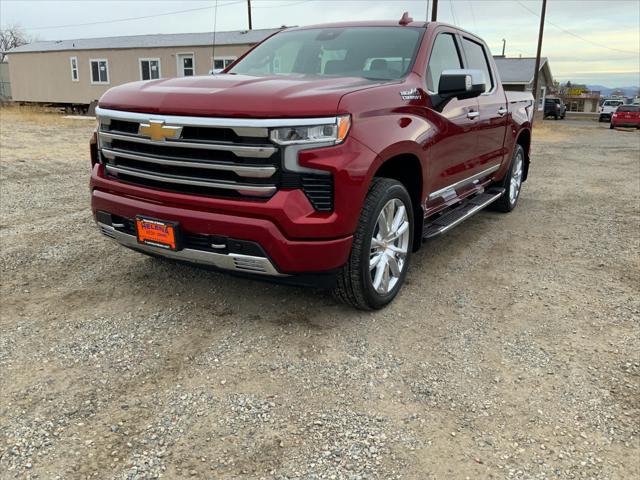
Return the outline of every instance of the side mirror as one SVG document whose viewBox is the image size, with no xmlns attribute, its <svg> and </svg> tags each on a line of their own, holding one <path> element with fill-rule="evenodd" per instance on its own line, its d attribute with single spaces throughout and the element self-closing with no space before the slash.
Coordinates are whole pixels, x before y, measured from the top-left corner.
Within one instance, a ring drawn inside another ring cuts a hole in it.
<svg viewBox="0 0 640 480">
<path fill-rule="evenodd" d="M 464 99 L 473 98 L 478 96 L 485 92 L 486 84 L 484 72 L 480 70 L 470 69 L 455 69 L 443 71 L 439 81 L 437 98 L 438 97 L 436 108 L 444 105 L 445 103 L 453 98 Z"/>
</svg>

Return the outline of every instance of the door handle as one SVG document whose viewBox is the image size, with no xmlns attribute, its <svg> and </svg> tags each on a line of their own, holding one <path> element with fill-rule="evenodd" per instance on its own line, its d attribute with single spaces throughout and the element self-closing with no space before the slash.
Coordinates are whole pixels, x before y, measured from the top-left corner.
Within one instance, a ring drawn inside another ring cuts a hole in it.
<svg viewBox="0 0 640 480">
<path fill-rule="evenodd" d="M 472 119 L 474 119 L 480 115 L 480 112 L 476 111 L 469 111 L 467 114 L 467 118 Z"/>
<path fill-rule="evenodd" d="M 497 112 L 499 114 L 497 115 L 503 116 L 507 113 L 507 109 L 504 107 L 500 107 Z"/>
</svg>

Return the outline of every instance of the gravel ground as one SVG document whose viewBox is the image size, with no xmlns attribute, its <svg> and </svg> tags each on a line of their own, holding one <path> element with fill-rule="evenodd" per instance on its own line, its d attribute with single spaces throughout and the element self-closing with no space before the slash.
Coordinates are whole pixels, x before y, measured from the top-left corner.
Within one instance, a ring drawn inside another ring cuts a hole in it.
<svg viewBox="0 0 640 480">
<path fill-rule="evenodd" d="M 628 479 L 640 476 L 639 408 L 640 228 L 640 134 L 636 131 L 612 131 L 597 122 L 539 122 L 534 136 L 534 164 L 516 211 L 508 215 L 483 212 L 445 236 L 429 242 L 414 258 L 404 291 L 390 307 L 375 313 L 356 312 L 315 291 L 257 282 L 150 258 L 125 249 L 98 235 L 88 207 L 88 140 L 94 123 L 4 108 L 1 113 L 1 176 L 0 459 L 0 478 L 78 479 L 215 478 L 282 479 L 434 479 L 495 478 Z"/>
</svg>

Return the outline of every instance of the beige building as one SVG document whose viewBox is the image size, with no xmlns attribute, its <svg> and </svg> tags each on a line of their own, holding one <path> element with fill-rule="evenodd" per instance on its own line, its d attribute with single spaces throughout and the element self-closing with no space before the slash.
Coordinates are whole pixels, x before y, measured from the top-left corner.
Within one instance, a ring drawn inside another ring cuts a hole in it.
<svg viewBox="0 0 640 480">
<path fill-rule="evenodd" d="M 277 28 L 245 31 L 219 32 L 215 33 L 215 49 L 213 33 L 175 34 L 166 34 L 56 41 L 43 41 L 21 46 L 9 51 L 10 77 L 13 101 L 67 104 L 88 104 L 97 99 L 109 88 L 128 82 L 180 76 L 205 75 L 225 67 L 255 44 L 279 30 Z"/>
</svg>

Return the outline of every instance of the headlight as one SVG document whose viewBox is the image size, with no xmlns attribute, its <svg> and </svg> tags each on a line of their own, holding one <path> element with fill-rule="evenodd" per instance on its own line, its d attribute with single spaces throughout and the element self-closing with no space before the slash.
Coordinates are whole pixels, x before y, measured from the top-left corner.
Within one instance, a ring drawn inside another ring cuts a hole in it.
<svg viewBox="0 0 640 480">
<path fill-rule="evenodd" d="M 306 144 L 319 143 L 330 143 L 337 144 L 342 142 L 346 137 L 350 128 L 351 121 L 350 115 L 336 116 L 336 122 L 322 125 L 300 126 L 282 127 L 271 130 L 270 138 L 275 143 L 282 145 Z"/>
</svg>

